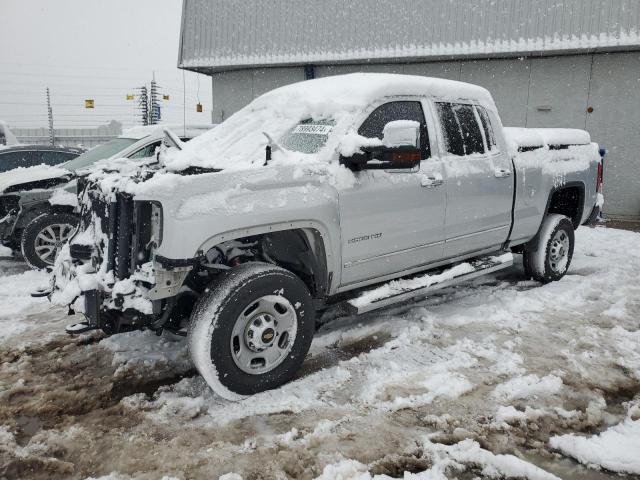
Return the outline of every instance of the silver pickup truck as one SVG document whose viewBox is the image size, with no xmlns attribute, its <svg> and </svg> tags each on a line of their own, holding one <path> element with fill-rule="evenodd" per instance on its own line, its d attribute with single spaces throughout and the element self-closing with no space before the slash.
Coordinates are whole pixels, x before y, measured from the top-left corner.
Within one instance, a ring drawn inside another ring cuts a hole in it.
<svg viewBox="0 0 640 480">
<path fill-rule="evenodd" d="M 85 315 L 87 321 L 66 327 L 71 334 L 99 327 L 109 334 L 136 329 L 168 330 L 187 335 L 193 362 L 214 391 L 230 400 L 277 387 L 294 378 L 309 348 L 320 311 L 339 303 L 356 314 L 426 295 L 433 290 L 511 266 L 514 252 L 524 256 L 524 274 L 543 283 L 561 279 L 569 267 L 574 247 L 574 229 L 597 218 L 601 205 L 602 160 L 597 145 L 580 129 L 504 129 L 490 93 L 478 86 L 432 78 L 380 74 L 352 74 L 308 81 L 279 88 L 260 97 L 214 129 L 184 145 L 161 151 L 159 165 L 121 170 L 118 165 L 92 173 L 80 195 L 81 225 L 56 262 L 50 299 Z"/>
</svg>

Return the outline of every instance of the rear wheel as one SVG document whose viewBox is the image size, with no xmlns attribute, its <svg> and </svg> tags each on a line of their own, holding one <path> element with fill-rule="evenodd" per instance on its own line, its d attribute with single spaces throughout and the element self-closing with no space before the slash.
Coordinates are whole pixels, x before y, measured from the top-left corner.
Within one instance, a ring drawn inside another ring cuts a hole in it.
<svg viewBox="0 0 640 480">
<path fill-rule="evenodd" d="M 315 314 L 311 296 L 305 284 L 297 276 L 285 269 L 265 263 L 246 263 L 224 273 L 215 281 L 215 285 L 204 293 L 192 313 L 188 334 L 188 344 L 194 364 L 213 390 L 223 398 L 234 400 L 263 391 L 279 387 L 293 378 L 300 367 L 310 346 L 315 325 Z"/>
<path fill-rule="evenodd" d="M 527 276 L 544 283 L 559 280 L 566 274 L 572 259 L 575 240 L 573 224 L 568 217 L 558 214 L 551 214 L 546 217 L 537 236 L 525 248 L 523 258 L 524 269 Z"/>
<path fill-rule="evenodd" d="M 77 227 L 78 221 L 77 217 L 71 214 L 63 213 L 46 213 L 37 217 L 28 224 L 23 230 L 21 240 L 21 248 L 22 254 L 25 260 L 32 268 L 41 269 L 52 266 L 61 248 L 74 233 Z"/>
</svg>

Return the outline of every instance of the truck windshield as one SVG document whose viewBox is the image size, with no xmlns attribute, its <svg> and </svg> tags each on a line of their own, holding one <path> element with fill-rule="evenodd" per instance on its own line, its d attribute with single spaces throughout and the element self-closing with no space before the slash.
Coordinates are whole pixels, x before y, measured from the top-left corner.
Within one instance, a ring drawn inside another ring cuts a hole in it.
<svg viewBox="0 0 640 480">
<path fill-rule="evenodd" d="M 118 137 L 104 144 L 97 146 L 72 160 L 63 164 L 63 167 L 73 171 L 87 167 L 101 160 L 112 157 L 121 151 L 132 145 L 138 141 L 138 139 L 124 138 Z"/>
<path fill-rule="evenodd" d="M 280 141 L 281 145 L 288 150 L 309 154 L 317 153 L 326 143 L 329 135 L 336 122 L 332 119 L 324 119 L 318 120 L 312 119 L 308 119 L 301 122 L 285 134 Z"/>
</svg>

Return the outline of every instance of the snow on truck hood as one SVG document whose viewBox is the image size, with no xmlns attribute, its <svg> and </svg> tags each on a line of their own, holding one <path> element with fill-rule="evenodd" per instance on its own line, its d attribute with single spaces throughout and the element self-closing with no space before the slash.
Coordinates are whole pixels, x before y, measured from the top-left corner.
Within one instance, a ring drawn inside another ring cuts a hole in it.
<svg viewBox="0 0 640 480">
<path fill-rule="evenodd" d="M 222 169 L 242 169 L 263 166 L 267 139 L 263 132 L 267 133 L 277 142 L 285 133 L 305 119 L 330 119 L 335 122 L 326 144 L 318 153 L 312 156 L 315 161 L 328 161 L 332 159 L 342 137 L 358 114 L 368 107 L 374 101 L 393 96 L 414 95 L 427 95 L 446 100 L 465 98 L 475 99 L 495 111 L 491 94 L 482 87 L 455 81 L 407 75 L 368 73 L 354 73 L 305 81 L 278 88 L 260 96 L 214 129 L 192 140 L 180 151 L 168 150 L 161 160 L 168 171 L 179 171 L 191 167 Z M 273 150 L 273 162 L 291 162 L 304 161 L 309 155 Z"/>
<path fill-rule="evenodd" d="M 37 181 L 57 178 L 70 175 L 70 171 L 61 167 L 51 166 L 42 164 L 37 166 L 27 167 L 19 167 L 4 173 L 0 173 L 0 193 L 4 192 L 5 189 L 25 183 Z"/>
</svg>

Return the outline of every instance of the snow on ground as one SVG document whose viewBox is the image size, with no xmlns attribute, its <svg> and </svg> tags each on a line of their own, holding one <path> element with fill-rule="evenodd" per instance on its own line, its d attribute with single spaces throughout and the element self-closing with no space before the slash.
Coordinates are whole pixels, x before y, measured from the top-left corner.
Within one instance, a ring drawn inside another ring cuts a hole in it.
<svg viewBox="0 0 640 480">
<path fill-rule="evenodd" d="M 233 403 L 216 397 L 192 368 L 183 338 L 136 331 L 104 339 L 99 333 L 70 338 L 59 333 L 63 325 L 78 320 L 25 293 L 43 277 L 0 262 L 1 277 L 0 306 L 4 343 L 0 343 L 0 370 L 0 476 L 27 478 L 185 478 L 329 478 L 357 479 L 406 478 L 612 478 L 610 471 L 632 472 L 637 440 L 640 394 L 640 234 L 611 229 L 578 229 L 577 244 L 573 263 L 563 281 L 545 285 L 523 280 L 520 266 L 455 287 L 447 288 L 423 300 L 357 317 L 344 316 L 338 311 L 327 312 L 299 377 L 286 386 Z"/>
<path fill-rule="evenodd" d="M 0 265 L 0 345 L 5 341 L 16 341 L 18 335 L 32 327 L 38 328 L 40 321 L 34 324 L 28 320 L 16 322 L 16 317 L 21 318 L 27 316 L 39 314 L 52 308 L 46 298 L 31 298 L 30 293 L 40 287 L 48 285 L 48 276 L 43 272 L 30 270 L 16 259 L 4 259 Z M 3 256 L 1 249 L 0 256 Z"/>
<path fill-rule="evenodd" d="M 640 474 L 640 420 L 634 420 L 627 418 L 622 422 L 596 435 L 586 437 L 577 435 L 572 433 L 550 438 L 550 445 L 561 452 L 574 458 L 584 464 L 598 468 L 602 467 L 614 472 Z"/>
</svg>

